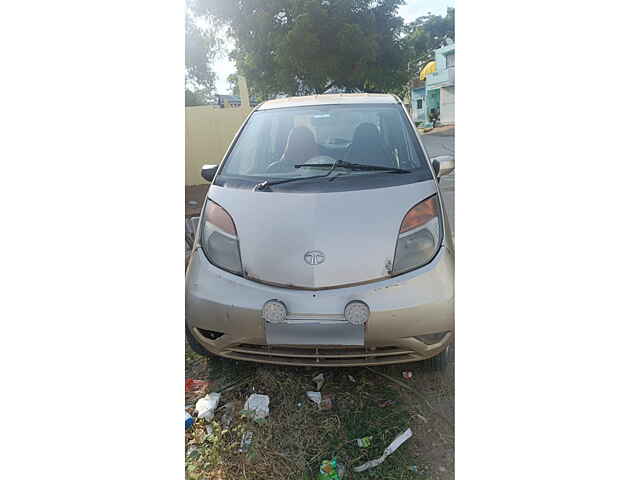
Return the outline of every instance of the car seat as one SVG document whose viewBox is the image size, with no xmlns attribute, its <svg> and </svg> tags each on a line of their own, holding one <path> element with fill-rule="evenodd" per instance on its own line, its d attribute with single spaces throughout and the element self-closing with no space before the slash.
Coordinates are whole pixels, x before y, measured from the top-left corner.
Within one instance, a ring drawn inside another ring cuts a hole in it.
<svg viewBox="0 0 640 480">
<path fill-rule="evenodd" d="M 294 164 L 301 164 L 318 155 L 318 147 L 313 133 L 308 127 L 302 126 L 291 128 L 284 151 L 280 159 L 268 166 L 267 173 L 279 173 L 290 172 L 295 170 Z"/>
<path fill-rule="evenodd" d="M 362 123 L 356 128 L 351 145 L 345 157 L 347 162 L 379 166 L 390 167 L 394 166 L 393 161 L 383 140 L 376 126 L 371 123 Z"/>
</svg>

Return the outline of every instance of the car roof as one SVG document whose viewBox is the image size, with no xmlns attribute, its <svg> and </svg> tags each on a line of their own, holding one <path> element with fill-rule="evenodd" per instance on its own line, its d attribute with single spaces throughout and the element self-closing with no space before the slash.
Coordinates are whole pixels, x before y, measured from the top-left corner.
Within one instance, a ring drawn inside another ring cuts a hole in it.
<svg viewBox="0 0 640 480">
<path fill-rule="evenodd" d="M 387 104 L 400 103 L 395 95 L 387 94 L 353 93 L 355 94 L 325 94 L 305 96 L 291 97 L 269 100 L 258 106 L 256 110 L 262 110 L 291 107 L 342 104 Z"/>
</svg>

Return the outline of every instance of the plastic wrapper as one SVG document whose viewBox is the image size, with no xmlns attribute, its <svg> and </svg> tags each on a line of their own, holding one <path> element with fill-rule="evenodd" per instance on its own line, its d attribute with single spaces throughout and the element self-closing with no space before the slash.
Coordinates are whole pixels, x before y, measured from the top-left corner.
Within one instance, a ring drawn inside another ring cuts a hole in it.
<svg viewBox="0 0 640 480">
<path fill-rule="evenodd" d="M 368 437 L 359 438 L 356 440 L 357 444 L 360 448 L 367 448 L 371 446 L 372 441 L 373 437 L 371 436 L 366 436 Z"/>
<path fill-rule="evenodd" d="M 216 408 L 220 399 L 220 394 L 218 393 L 212 392 L 200 399 L 196 403 L 195 408 L 198 414 L 198 418 L 203 418 L 208 421 L 212 419 Z"/>
<path fill-rule="evenodd" d="M 321 373 L 312 378 L 312 381 L 316 383 L 317 389 L 319 391 L 320 391 L 325 382 L 325 378 L 323 373 Z"/>
<path fill-rule="evenodd" d="M 331 460 L 323 460 L 320 466 L 320 472 L 316 480 L 341 480 L 344 478 L 346 470 L 342 463 L 337 462 L 336 457 Z"/>
<path fill-rule="evenodd" d="M 384 462 L 389 455 L 390 455 L 401 445 L 412 436 L 412 431 L 409 427 L 406 431 L 396 437 L 391 443 L 384 451 L 382 456 L 376 459 L 367 462 L 353 469 L 356 472 L 362 472 L 369 469 L 377 466 Z"/>
</svg>

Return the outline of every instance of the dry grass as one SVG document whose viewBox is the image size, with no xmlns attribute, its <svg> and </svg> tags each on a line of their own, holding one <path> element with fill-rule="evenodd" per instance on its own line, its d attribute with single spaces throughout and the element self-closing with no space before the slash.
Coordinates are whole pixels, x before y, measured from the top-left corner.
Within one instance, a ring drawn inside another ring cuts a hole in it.
<svg viewBox="0 0 640 480">
<path fill-rule="evenodd" d="M 186 434 L 187 449 L 193 444 L 199 449 L 185 460 L 189 479 L 244 479 L 253 480 L 316 479 L 321 460 L 335 457 L 347 467 L 347 478 L 390 479 L 452 478 L 453 431 L 441 418 L 443 412 L 437 411 L 438 399 L 431 393 L 423 391 L 420 382 L 430 382 L 429 377 L 418 364 L 401 367 L 377 367 L 373 372 L 364 368 L 320 369 L 260 365 L 217 358 L 205 359 L 194 354 L 187 347 L 186 360 L 187 377 L 211 380 L 210 391 L 218 391 L 239 379 L 249 378 L 248 382 L 224 391 L 212 425 L 214 432 L 206 436 L 205 421 L 200 419 Z M 252 392 L 270 396 L 270 413 L 267 419 L 259 423 L 236 415 L 229 430 L 223 430 L 220 424 L 224 404 L 236 400 L 242 405 Z M 394 437 L 410 426 L 416 434 L 377 468 L 358 474 L 351 471 L 353 467 L 379 456 Z M 334 408 L 323 412 L 305 397 L 305 391 L 316 389 L 311 377 L 322 371 L 327 379 L 321 392 L 334 394 Z M 428 407 L 426 400 L 376 374 L 380 372 L 402 380 L 400 371 L 407 368 L 414 370 L 414 387 L 419 385 L 436 411 Z M 446 459 L 447 471 L 442 473 L 436 466 L 440 457 L 425 461 L 423 447 L 433 451 L 432 442 L 452 458 Z M 247 453 L 237 453 L 243 432 L 254 431 L 252 445 Z M 355 439 L 373 435 L 373 445 L 366 449 L 358 448 Z M 441 388 L 436 393 L 446 399 L 453 393 Z M 393 405 L 385 407 L 379 405 L 386 400 L 393 400 Z M 419 474 L 408 469 L 413 465 L 418 466 Z M 355 378 L 355 384 L 349 380 L 348 374 Z"/>
</svg>

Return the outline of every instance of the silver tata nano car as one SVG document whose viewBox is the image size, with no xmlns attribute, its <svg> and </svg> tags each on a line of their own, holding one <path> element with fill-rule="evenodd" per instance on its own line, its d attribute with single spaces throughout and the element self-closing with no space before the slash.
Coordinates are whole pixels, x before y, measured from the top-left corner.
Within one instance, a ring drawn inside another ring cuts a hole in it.
<svg viewBox="0 0 640 480">
<path fill-rule="evenodd" d="M 430 162 L 411 120 L 397 97 L 383 94 L 344 94 L 287 98 L 268 101 L 258 106 L 242 125 L 220 165 L 203 165 L 202 176 L 212 182 L 203 207 L 186 276 L 186 328 L 188 341 L 197 354 L 213 354 L 232 359 L 298 366 L 346 366 L 387 364 L 426 360 L 436 368 L 445 367 L 454 330 L 454 249 L 437 179 L 453 170 L 453 157 L 439 157 Z"/>
</svg>

